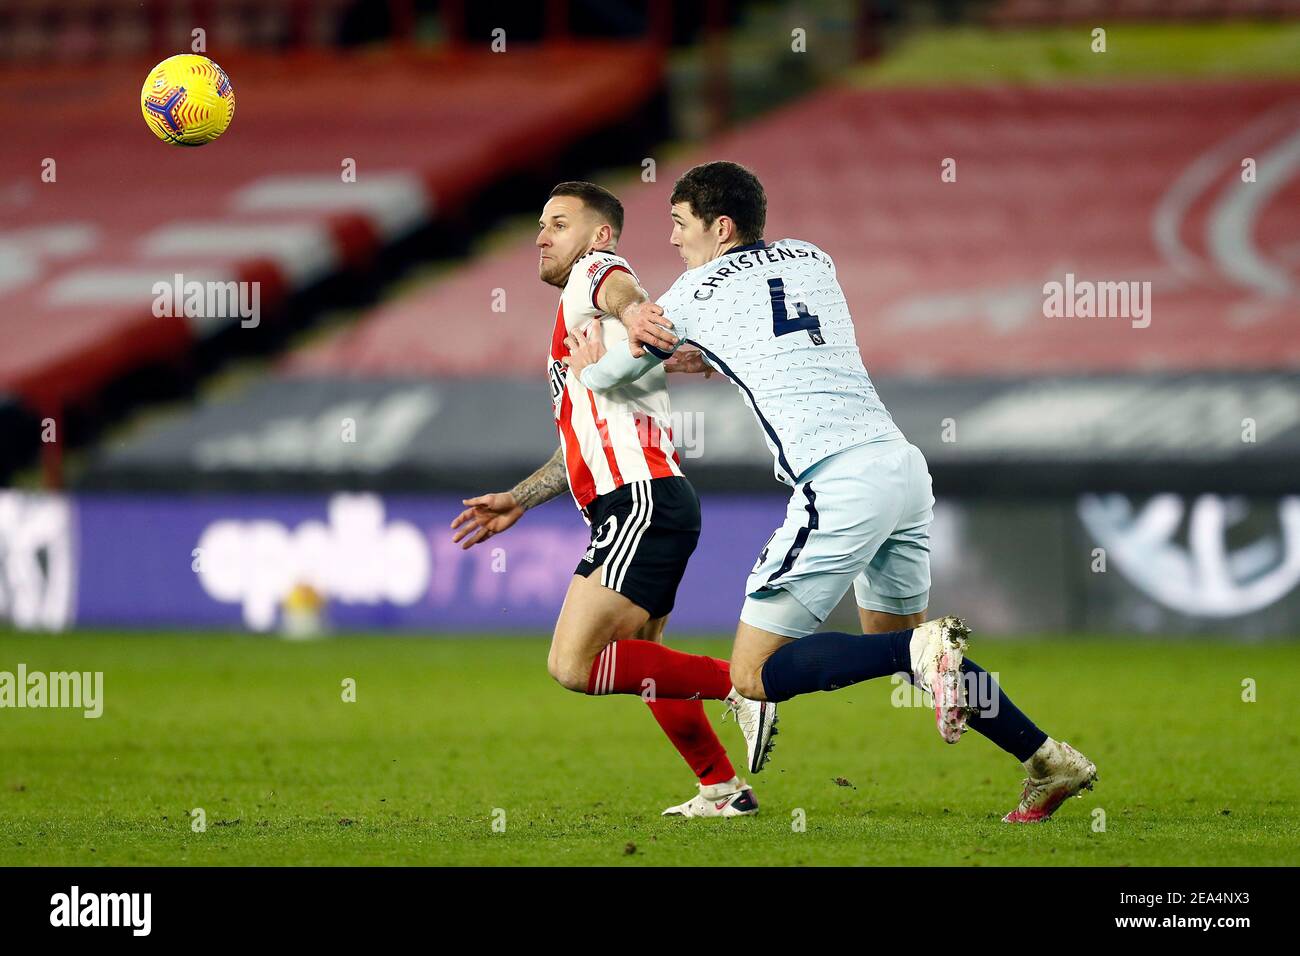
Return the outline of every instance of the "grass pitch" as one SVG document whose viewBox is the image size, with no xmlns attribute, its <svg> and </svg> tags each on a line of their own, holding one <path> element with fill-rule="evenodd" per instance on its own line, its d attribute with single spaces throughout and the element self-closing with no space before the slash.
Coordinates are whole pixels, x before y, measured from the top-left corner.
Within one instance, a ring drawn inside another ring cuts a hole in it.
<svg viewBox="0 0 1300 956">
<path fill-rule="evenodd" d="M 761 865 L 765 864 L 1180 865 L 1300 863 L 1300 742 L 1288 711 L 1300 674 L 1300 645 L 1081 640 L 997 641 L 975 634 L 970 656 L 1001 676 L 1009 695 L 1050 733 L 1079 747 L 1099 764 L 1098 790 L 1068 803 L 1046 826 L 1011 828 L 998 821 L 1017 799 L 1021 767 L 973 732 L 952 748 L 940 742 L 928 711 L 889 705 L 895 689 L 883 681 L 786 703 L 773 764 L 753 781 L 763 812 L 754 819 L 689 821 L 659 818 L 660 809 L 691 796 L 694 780 L 637 698 L 571 695 L 548 680 L 545 640 L 351 637 L 297 645 L 266 638 L 195 635 L 0 636 L 0 671 L 103 670 L 105 709 L 98 721 L 67 710 L 0 710 L 0 865 L 185 864 Z M 693 640 L 673 645 L 725 656 L 728 642 Z M 719 732 L 734 756 L 743 755 L 738 731 L 729 722 Z M 1246 677 L 1256 681 L 1256 702 L 1241 699 Z M 341 699 L 347 678 L 356 681 L 356 702 Z M 206 814 L 206 831 L 191 828 L 196 807 Z"/>
</svg>

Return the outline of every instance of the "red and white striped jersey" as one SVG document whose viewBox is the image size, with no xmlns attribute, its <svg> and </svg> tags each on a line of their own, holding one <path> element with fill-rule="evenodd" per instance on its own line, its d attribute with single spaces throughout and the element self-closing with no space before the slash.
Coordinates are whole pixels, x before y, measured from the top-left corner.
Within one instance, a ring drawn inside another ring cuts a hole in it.
<svg viewBox="0 0 1300 956">
<path fill-rule="evenodd" d="M 599 394 L 588 390 L 576 375 L 569 375 L 563 360 L 570 352 L 563 341 L 568 334 L 585 335 L 591 322 L 600 322 L 605 349 L 628 348 L 626 331 L 617 319 L 602 313 L 595 301 L 601 285 L 611 273 L 622 270 L 635 276 L 626 260 L 610 252 L 590 252 L 575 262 L 560 300 L 549 352 L 548 374 L 555 417 L 573 498 L 580 509 L 584 509 L 592 500 L 630 482 L 683 475 L 673 443 L 670 420 L 671 408 L 663 366 L 656 366 L 634 382 Z"/>
</svg>

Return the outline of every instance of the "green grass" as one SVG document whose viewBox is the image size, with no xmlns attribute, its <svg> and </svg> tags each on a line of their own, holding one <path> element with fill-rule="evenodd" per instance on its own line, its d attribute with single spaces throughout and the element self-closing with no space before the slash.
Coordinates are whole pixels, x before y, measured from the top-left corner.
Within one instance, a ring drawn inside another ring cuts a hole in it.
<svg viewBox="0 0 1300 956">
<path fill-rule="evenodd" d="M 968 27 L 916 32 L 906 37 L 888 56 L 851 71 L 849 81 L 868 86 L 947 86 L 955 84 L 1044 84 L 1084 80 L 1112 81 L 1145 78 L 1208 78 L 1300 76 L 1300 23 L 1235 21 L 1221 23 L 1171 24 L 1097 23 L 1106 30 L 1106 52 L 1092 52 L 1092 25 L 999 31 Z"/>
<path fill-rule="evenodd" d="M 1022 768 L 975 733 L 950 748 L 939 741 L 927 712 L 889 706 L 892 687 L 882 681 L 787 703 L 774 763 L 754 781 L 763 811 L 755 819 L 698 821 L 661 819 L 659 809 L 689 797 L 694 781 L 637 699 L 571 695 L 548 681 L 543 640 L 357 637 L 294 645 L 265 637 L 102 635 L 51 637 L 0 635 L 0 670 L 103 670 L 106 710 L 98 721 L 59 710 L 0 710 L 0 865 L 45 864 L 709 864 L 1018 864 L 1183 865 L 1300 863 L 1300 743 L 1287 715 L 1300 674 L 1300 646 L 1061 639 L 1011 643 L 976 637 L 971 656 L 1002 676 L 1009 694 L 1047 729 L 1094 757 L 1102 777 L 1095 792 L 1071 802 L 1045 826 L 1012 828 L 998 822 L 1017 797 Z M 725 641 L 685 641 L 676 646 L 725 654 Z M 1241 680 L 1258 682 L 1258 702 L 1241 701 Z M 191 832 L 190 811 L 206 810 L 207 832 Z M 341 701 L 341 681 L 357 680 L 357 702 Z M 729 723 L 719 731 L 735 756 L 739 733 Z M 1091 829 L 1094 807 L 1106 811 L 1106 832 Z M 492 831 L 495 808 L 505 810 L 505 833 Z M 806 813 L 806 832 L 791 830 L 794 810 Z"/>
</svg>

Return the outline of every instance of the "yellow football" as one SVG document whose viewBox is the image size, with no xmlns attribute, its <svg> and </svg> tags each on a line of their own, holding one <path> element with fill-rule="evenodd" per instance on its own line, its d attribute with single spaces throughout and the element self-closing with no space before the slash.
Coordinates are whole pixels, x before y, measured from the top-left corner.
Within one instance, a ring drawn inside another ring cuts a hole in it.
<svg viewBox="0 0 1300 956">
<path fill-rule="evenodd" d="M 179 54 L 166 59 L 150 70 L 141 91 L 141 107 L 145 122 L 158 138 L 170 144 L 182 146 L 201 146 L 216 140 L 229 126 L 234 114 L 235 98 L 229 77 L 216 63 L 204 56 L 195 54 Z"/>
</svg>

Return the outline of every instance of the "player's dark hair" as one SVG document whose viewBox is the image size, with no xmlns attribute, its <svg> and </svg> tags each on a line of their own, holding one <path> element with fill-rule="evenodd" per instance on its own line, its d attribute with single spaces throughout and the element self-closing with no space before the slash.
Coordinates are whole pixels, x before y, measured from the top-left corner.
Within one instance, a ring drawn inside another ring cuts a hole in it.
<svg viewBox="0 0 1300 956">
<path fill-rule="evenodd" d="M 620 200 L 612 192 L 594 183 L 578 181 L 561 182 L 550 191 L 549 199 L 559 196 L 578 198 L 601 218 L 611 225 L 615 239 L 621 234 L 624 220 L 624 208 Z"/>
<path fill-rule="evenodd" d="M 725 161 L 716 161 L 695 166 L 682 175 L 675 183 L 670 199 L 671 204 L 688 203 L 694 215 L 710 227 L 720 216 L 726 216 L 734 220 L 738 242 L 746 245 L 761 240 L 765 227 L 767 203 L 764 188 L 755 174 L 741 165 Z"/>
</svg>

